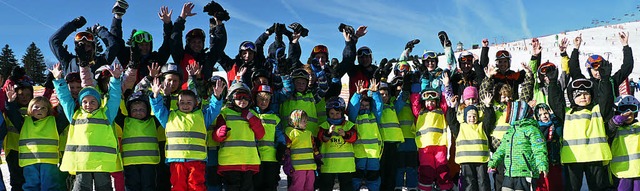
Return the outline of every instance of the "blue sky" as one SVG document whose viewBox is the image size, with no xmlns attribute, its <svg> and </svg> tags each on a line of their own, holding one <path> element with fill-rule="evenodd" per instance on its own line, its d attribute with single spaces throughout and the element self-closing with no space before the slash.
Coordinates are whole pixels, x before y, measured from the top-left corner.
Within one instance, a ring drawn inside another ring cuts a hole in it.
<svg viewBox="0 0 640 191">
<path fill-rule="evenodd" d="M 310 30 L 310 36 L 301 40 L 303 60 L 308 56 L 312 47 L 318 44 L 326 44 L 329 48 L 331 57 L 341 58 L 341 53 L 344 46 L 342 35 L 336 30 L 340 22 L 355 26 L 368 25 L 368 34 L 358 42 L 358 47 L 365 46 L 372 48 L 375 61 L 385 57 L 398 57 L 407 41 L 417 38 L 422 41 L 417 47 L 413 54 L 421 54 L 424 49 L 442 51 L 436 35 L 437 31 L 446 30 L 454 44 L 461 40 L 467 49 L 471 44 L 479 44 L 482 38 L 487 38 L 491 41 L 511 41 L 589 27 L 594 19 L 618 22 L 638 20 L 640 13 L 637 8 L 639 1 L 599 1 L 595 0 L 573 1 L 561 1 L 541 0 L 535 1 L 513 0 L 482 1 L 472 0 L 437 1 L 429 0 L 413 1 L 339 0 L 223 0 L 219 1 L 230 13 L 231 19 L 226 25 L 229 36 L 226 52 L 229 56 L 234 56 L 240 43 L 245 40 L 253 41 L 274 22 L 286 23 L 299 22 Z M 111 8 L 114 2 L 102 0 L 98 1 L 76 0 L 55 1 L 35 0 L 24 1 L 14 0 L 0 0 L 0 18 L 4 18 L 0 25 L 0 46 L 8 43 L 20 60 L 30 42 L 35 42 L 42 50 L 48 63 L 56 62 L 48 45 L 48 40 L 52 33 L 64 23 L 82 14 L 88 21 L 87 27 L 97 23 L 108 26 L 111 22 Z M 173 9 L 173 19 L 179 16 L 182 5 L 187 1 L 165 0 L 129 0 L 130 8 L 124 17 L 123 25 L 125 37 L 135 28 L 148 31 L 157 39 L 162 35 L 162 24 L 157 16 L 160 6 L 166 5 Z M 197 15 L 187 19 L 187 30 L 194 28 L 208 28 L 208 16 L 202 12 L 202 7 L 209 1 L 195 0 Z M 159 47 L 161 41 L 156 39 L 154 47 Z M 65 43 L 72 46 L 72 36 Z M 635 17 L 623 15 L 635 13 Z M 611 21 L 618 17 L 622 21 Z"/>
</svg>

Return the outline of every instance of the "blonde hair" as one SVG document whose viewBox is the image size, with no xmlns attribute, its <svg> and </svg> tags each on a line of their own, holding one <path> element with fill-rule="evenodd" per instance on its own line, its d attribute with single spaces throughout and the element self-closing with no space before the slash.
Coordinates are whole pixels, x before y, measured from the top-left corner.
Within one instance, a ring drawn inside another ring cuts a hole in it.
<svg viewBox="0 0 640 191">
<path fill-rule="evenodd" d="M 256 100 L 257 102 L 257 98 L 262 98 L 270 100 L 272 95 L 270 93 L 266 92 L 258 92 L 256 95 Z"/>
<path fill-rule="evenodd" d="M 47 115 L 49 115 L 49 116 L 53 114 L 52 104 L 50 102 L 47 98 L 40 96 L 34 98 L 29 102 L 27 110 L 27 115 L 32 116 L 32 109 L 33 105 L 38 104 L 43 104 L 47 109 Z"/>
</svg>

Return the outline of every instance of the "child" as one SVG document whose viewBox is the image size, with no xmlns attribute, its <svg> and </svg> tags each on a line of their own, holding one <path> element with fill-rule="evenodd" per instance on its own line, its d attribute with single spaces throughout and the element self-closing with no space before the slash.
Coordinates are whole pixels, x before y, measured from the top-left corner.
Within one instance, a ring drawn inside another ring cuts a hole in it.
<svg viewBox="0 0 640 191">
<path fill-rule="evenodd" d="M 363 183 L 370 190 L 380 190 L 380 159 L 382 148 L 382 139 L 378 127 L 380 116 L 382 112 L 382 102 L 380 94 L 376 91 L 379 85 L 375 79 L 370 82 L 371 88 L 366 88 L 364 81 L 359 81 L 356 85 L 357 92 L 352 97 L 349 103 L 349 120 L 355 123 L 358 138 L 354 144 L 354 148 L 356 167 L 356 171 L 353 180 L 354 189 L 359 190 Z M 367 96 L 368 91 L 372 93 L 372 97 Z"/>
<path fill-rule="evenodd" d="M 343 99 L 339 97 L 332 97 L 327 102 L 326 108 L 328 115 L 327 121 L 320 126 L 321 128 L 317 136 L 321 142 L 322 165 L 320 169 L 319 181 L 320 191 L 329 191 L 333 190 L 334 181 L 337 175 L 341 191 L 354 191 L 352 183 L 352 175 L 355 170 L 354 149 L 353 144 L 357 139 L 357 134 L 353 123 L 345 119 L 345 109 L 346 105 Z"/>
<path fill-rule="evenodd" d="M 54 85 L 67 120 L 71 122 L 69 129 L 67 142 L 60 169 L 62 171 L 77 173 L 73 188 L 77 189 L 88 190 L 93 189 L 94 185 L 96 190 L 112 190 L 110 173 L 115 172 L 122 171 L 121 165 L 116 164 L 120 159 L 117 138 L 115 134 L 115 130 L 112 124 L 117 114 L 121 98 L 120 78 L 123 70 L 119 64 L 115 64 L 113 69 L 107 69 L 112 76 L 109 85 L 109 97 L 105 106 L 101 106 L 101 96 L 97 89 L 90 87 L 86 87 L 81 90 L 78 97 L 78 101 L 81 105 L 80 109 L 74 110 L 76 103 L 70 93 L 66 82 L 62 77 L 62 72 L 59 64 L 56 64 L 51 71 L 55 78 Z"/>
<path fill-rule="evenodd" d="M 197 106 L 197 96 L 193 91 L 189 90 L 180 91 L 178 95 L 178 109 L 169 111 L 163 102 L 163 98 L 159 96 L 161 85 L 160 79 L 156 78 L 152 86 L 153 95 L 150 95 L 151 108 L 159 122 L 165 128 L 167 140 L 166 151 L 166 163 L 169 163 L 171 174 L 171 182 L 173 190 L 205 190 L 205 166 L 204 161 L 207 157 L 206 138 L 207 126 L 204 124 L 211 124 L 215 118 L 219 113 L 222 106 L 222 101 L 218 98 L 222 92 L 223 88 L 221 82 L 216 83 L 214 93 L 215 96 L 210 96 L 209 104 L 201 110 Z"/>
<path fill-rule="evenodd" d="M 310 73 L 303 68 L 299 68 L 294 70 L 291 74 L 291 78 L 294 84 L 294 88 L 285 88 L 289 89 L 293 89 L 293 93 L 289 99 L 281 104 L 280 111 L 280 116 L 288 116 L 292 111 L 296 109 L 301 109 L 308 113 L 309 118 L 309 122 L 307 128 L 310 131 L 315 135 L 317 135 L 318 129 L 318 123 L 316 105 L 321 99 L 316 99 L 315 95 L 324 96 L 323 89 L 319 88 L 309 89 L 309 81 L 311 80 Z M 326 84 L 326 82 L 317 82 L 320 83 Z M 325 77 L 320 79 L 326 79 Z"/>
<path fill-rule="evenodd" d="M 24 168 L 25 182 L 22 189 L 27 190 L 59 190 L 65 188 L 60 183 L 60 172 L 57 166 L 60 156 L 58 150 L 58 136 L 65 126 L 56 121 L 62 121 L 66 119 L 57 119 L 52 115 L 53 111 L 52 106 L 48 99 L 41 97 L 36 97 L 29 102 L 28 113 L 24 116 L 17 112 L 7 112 L 7 116 L 12 122 L 20 133 L 19 150 L 19 166 Z M 16 98 L 16 93 L 13 86 L 8 86 L 6 91 L 8 102 L 6 105 L 8 111 L 14 111 L 18 110 L 16 102 L 14 102 Z"/>
<path fill-rule="evenodd" d="M 418 171 L 419 173 L 419 183 L 418 188 L 422 190 L 432 190 L 432 185 L 435 181 L 440 190 L 449 190 L 453 188 L 453 184 L 450 179 L 447 163 L 447 154 L 448 136 L 446 132 L 446 124 L 445 117 L 442 110 L 439 106 L 440 95 L 437 91 L 430 89 L 421 92 L 420 100 L 411 100 L 415 104 L 420 104 L 422 109 L 417 114 L 417 122 L 416 127 L 420 129 L 417 130 L 416 144 L 419 149 L 418 154 L 420 163 Z"/>
<path fill-rule="evenodd" d="M 532 111 L 527 103 L 523 101 L 510 102 L 510 121 L 511 127 L 505 134 L 505 141 L 501 144 L 493 155 L 488 165 L 490 171 L 495 171 L 499 163 L 503 163 L 505 167 L 504 175 L 501 190 L 519 190 L 534 191 L 536 188 L 536 181 L 539 173 L 547 177 L 548 168 L 546 146 L 541 133 L 537 127 L 538 122 L 531 118 Z"/>
<path fill-rule="evenodd" d="M 405 107 L 405 105 L 410 105 L 409 96 L 411 92 L 410 78 L 407 82 L 407 86 L 403 81 L 403 77 L 395 77 L 392 83 L 395 81 L 397 95 L 395 95 L 396 103 L 394 106 L 396 111 L 400 127 L 404 138 L 404 142 L 398 145 L 398 167 L 396 175 L 396 186 L 394 189 L 398 190 L 405 186 L 409 190 L 417 190 L 418 182 L 418 178 L 417 167 L 419 166 L 418 157 L 418 151 L 415 140 L 416 135 L 415 116 L 412 107 Z M 401 68 L 409 68 L 405 61 L 405 66 L 398 66 Z M 396 67 L 402 63 L 401 61 Z M 401 74 L 405 72 L 400 72 Z M 401 91 L 397 89 L 402 89 Z"/>
<path fill-rule="evenodd" d="M 128 190 L 156 190 L 156 185 L 155 181 L 156 173 L 156 165 L 160 162 L 159 149 L 157 143 L 157 131 L 158 123 L 157 119 L 150 114 L 151 110 L 147 93 L 142 91 L 137 91 L 127 98 L 126 106 L 129 116 L 120 115 L 116 119 L 116 123 L 123 127 L 122 150 L 122 158 L 124 167 L 125 188 Z"/>
<path fill-rule="evenodd" d="M 463 111 L 463 115 L 464 123 L 459 123 L 455 113 L 456 109 L 447 109 L 447 121 L 449 122 L 451 131 L 456 139 L 456 145 L 455 162 L 461 165 L 462 175 L 464 179 L 462 188 L 467 191 L 474 191 L 478 190 L 485 191 L 490 191 L 490 184 L 487 172 L 487 163 L 489 160 L 488 137 L 490 127 L 494 125 L 495 121 L 494 111 L 491 107 L 491 96 L 486 96 L 483 98 L 484 110 L 484 118 L 481 123 L 478 119 L 478 110 L 476 106 L 472 105 L 466 106 Z M 451 102 L 456 103 L 458 99 L 454 98 Z"/>
<path fill-rule="evenodd" d="M 635 97 L 628 95 L 618 96 L 615 101 L 616 107 L 616 114 L 609 122 L 609 130 L 615 132 L 615 134 L 611 148 L 612 154 L 611 168 L 610 169 L 613 174 L 620 179 L 619 184 L 617 189 L 620 191 L 630 191 L 640 189 L 640 162 L 637 157 L 640 146 L 637 144 L 640 137 L 640 123 L 636 120 L 638 109 L 640 103 Z"/>
<path fill-rule="evenodd" d="M 256 101 L 256 110 L 261 121 L 265 131 L 265 135 L 262 139 L 258 140 L 258 151 L 261 159 L 260 170 L 254 177 L 254 185 L 261 190 L 277 190 L 278 182 L 280 179 L 280 164 L 278 163 L 279 159 L 277 157 L 277 148 L 282 148 L 285 144 L 283 131 L 280 125 L 280 118 L 271 110 L 270 103 L 272 99 L 273 91 L 269 85 L 259 85 L 255 88 L 257 92 L 254 97 Z"/>
<path fill-rule="evenodd" d="M 315 160 L 317 155 L 319 154 L 315 146 L 313 137 L 310 131 L 306 131 L 306 126 L 308 117 L 303 110 L 295 110 L 291 113 L 290 120 L 290 126 L 285 129 L 287 145 L 290 156 L 289 160 L 292 166 L 292 171 L 285 172 L 292 178 L 291 183 L 288 188 L 289 191 L 314 191 L 315 171 L 317 168 Z"/>
<path fill-rule="evenodd" d="M 380 161 L 381 165 L 381 190 L 390 190 L 395 188 L 396 175 L 398 167 L 398 145 L 404 141 L 402 130 L 399 125 L 399 121 L 396 112 L 395 105 L 404 104 L 401 99 L 396 99 L 395 102 L 391 102 L 391 95 L 388 83 L 384 82 L 380 82 L 379 92 L 383 105 L 380 121 L 380 131 L 382 139 L 384 142 L 382 154 Z"/>
<path fill-rule="evenodd" d="M 563 190 L 563 186 L 562 182 L 563 178 L 563 172 L 560 160 L 560 149 L 562 145 L 560 139 L 562 136 L 562 124 L 555 115 L 550 113 L 551 111 L 550 107 L 545 103 L 539 103 L 533 108 L 535 118 L 538 122 L 539 128 L 543 135 L 543 138 L 546 142 L 548 156 L 549 170 L 546 177 L 539 178 L 536 184 L 538 191 L 544 191 Z"/>
<path fill-rule="evenodd" d="M 265 134 L 265 130 L 260 119 L 254 113 L 250 108 L 251 102 L 251 92 L 247 85 L 243 84 L 242 81 L 238 81 L 229 88 L 228 102 L 226 107 L 220 112 L 220 116 L 217 117 L 215 133 L 213 137 L 215 141 L 220 142 L 220 147 L 218 155 L 218 159 L 219 163 L 218 172 L 222 177 L 226 190 L 254 190 L 253 181 L 253 176 L 260 171 L 260 166 L 261 162 L 255 140 L 259 140 L 263 138 Z"/>
</svg>

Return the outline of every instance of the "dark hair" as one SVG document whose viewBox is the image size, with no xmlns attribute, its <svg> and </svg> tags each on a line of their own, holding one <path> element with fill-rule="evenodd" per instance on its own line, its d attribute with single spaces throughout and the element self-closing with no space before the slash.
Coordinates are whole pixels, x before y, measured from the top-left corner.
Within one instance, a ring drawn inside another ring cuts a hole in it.
<svg viewBox="0 0 640 191">
<path fill-rule="evenodd" d="M 181 90 L 178 94 L 178 96 L 188 96 L 192 97 L 192 98 L 197 100 L 197 96 L 196 96 L 195 92 L 194 92 L 190 90 Z"/>
</svg>

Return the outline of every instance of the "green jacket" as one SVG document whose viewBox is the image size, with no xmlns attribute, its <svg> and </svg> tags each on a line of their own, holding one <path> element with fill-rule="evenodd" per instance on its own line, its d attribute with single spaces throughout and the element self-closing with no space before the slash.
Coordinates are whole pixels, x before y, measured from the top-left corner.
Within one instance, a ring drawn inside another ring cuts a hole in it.
<svg viewBox="0 0 640 191">
<path fill-rule="evenodd" d="M 538 121 L 531 119 L 525 119 L 516 122 L 505 134 L 499 147 L 492 157 L 488 164 L 489 168 L 496 168 L 500 163 L 504 163 L 505 169 L 504 175 L 507 177 L 528 177 L 537 178 L 540 171 L 548 172 L 548 164 L 546 144 L 541 132 L 538 128 Z"/>
</svg>

